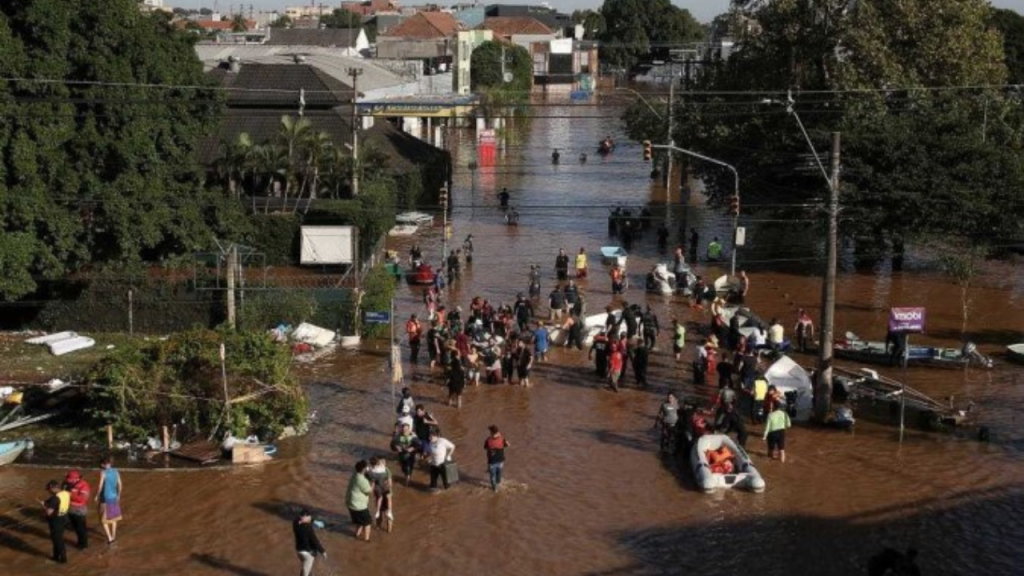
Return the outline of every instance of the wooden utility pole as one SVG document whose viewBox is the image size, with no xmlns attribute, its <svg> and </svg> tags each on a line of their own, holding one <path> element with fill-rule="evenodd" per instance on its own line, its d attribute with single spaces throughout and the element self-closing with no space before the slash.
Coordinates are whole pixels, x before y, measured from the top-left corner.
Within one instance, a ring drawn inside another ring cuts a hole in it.
<svg viewBox="0 0 1024 576">
<path fill-rule="evenodd" d="M 226 257 L 226 264 L 225 268 L 226 280 L 227 314 L 227 321 L 230 328 L 235 330 L 236 326 L 235 285 L 235 281 L 237 265 L 237 246 L 232 244 L 228 250 Z"/>
<path fill-rule="evenodd" d="M 356 197 L 359 193 L 359 174 L 360 170 L 359 163 L 358 135 L 359 125 L 358 127 L 357 101 L 359 93 L 357 88 L 358 78 L 363 72 L 363 68 L 351 67 L 346 70 L 352 78 L 352 87 L 353 91 L 352 100 L 351 128 L 352 130 L 352 157 L 353 159 L 351 180 L 352 184 L 352 195 Z"/>
<path fill-rule="evenodd" d="M 822 292 L 821 316 L 822 328 L 820 336 L 815 413 L 819 421 L 825 421 L 831 409 L 833 353 L 836 269 L 837 265 L 838 222 L 838 199 L 840 184 L 840 132 L 832 132 L 831 171 L 829 186 L 827 256 Z"/>
</svg>

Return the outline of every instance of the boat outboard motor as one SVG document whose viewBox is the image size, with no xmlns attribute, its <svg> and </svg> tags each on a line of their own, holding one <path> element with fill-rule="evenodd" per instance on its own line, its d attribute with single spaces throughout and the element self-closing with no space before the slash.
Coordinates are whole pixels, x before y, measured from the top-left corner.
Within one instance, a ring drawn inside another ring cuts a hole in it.
<svg viewBox="0 0 1024 576">
<path fill-rule="evenodd" d="M 962 349 L 962 354 L 968 363 L 972 361 L 976 362 L 986 368 L 992 368 L 993 364 L 992 359 L 982 354 L 977 350 L 977 346 L 972 342 L 967 342 Z"/>
<path fill-rule="evenodd" d="M 855 424 L 855 420 L 852 409 L 847 406 L 840 406 L 835 409 L 835 422 L 838 427 L 843 428 L 850 428 Z"/>
</svg>

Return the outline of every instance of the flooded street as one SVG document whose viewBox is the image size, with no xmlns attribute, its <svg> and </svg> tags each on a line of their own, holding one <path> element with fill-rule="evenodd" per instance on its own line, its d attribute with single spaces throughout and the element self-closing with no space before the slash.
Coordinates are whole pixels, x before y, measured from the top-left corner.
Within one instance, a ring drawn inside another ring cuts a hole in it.
<svg viewBox="0 0 1024 576">
<path fill-rule="evenodd" d="M 343 497 L 355 461 L 387 452 L 395 412 L 383 341 L 361 352 L 344 352 L 303 372 L 317 417 L 309 436 L 283 442 L 277 460 L 254 467 L 165 472 L 124 472 L 124 520 L 117 544 L 108 549 L 97 532 L 88 552 L 69 551 L 68 567 L 46 565 L 50 544 L 37 504 L 46 480 L 63 476 L 63 470 L 8 466 L 0 472 L 0 574 L 150 575 L 175 574 L 265 576 L 297 572 L 290 522 L 298 509 L 307 505 L 329 524 L 321 537 L 331 557 L 317 565 L 317 574 L 530 575 L 762 574 L 866 574 L 867 559 L 885 547 L 918 549 L 922 574 L 1018 574 L 1024 558 L 1019 541 L 1024 528 L 1024 437 L 1019 416 L 1024 405 L 1024 369 L 1005 362 L 1001 346 L 1024 332 L 1024 277 L 1010 266 L 996 267 L 978 287 L 970 327 L 981 350 L 996 357 L 995 369 L 878 369 L 939 399 L 954 395 L 958 405 L 975 402 L 979 421 L 990 428 L 992 441 L 909 430 L 901 444 L 896 429 L 861 420 L 853 433 L 797 425 L 788 437 L 786 464 L 768 460 L 758 427 L 752 427 L 748 446 L 768 485 L 765 493 L 700 493 L 681 463 L 659 458 L 653 420 L 667 389 L 710 397 L 712 388 L 692 386 L 689 366 L 698 336 L 691 326 L 683 362 L 671 357 L 668 328 L 672 317 L 705 326 L 709 317 L 688 307 L 683 298 L 644 294 L 642 277 L 658 260 L 653 228 L 630 253 L 628 302 L 651 304 L 661 320 L 658 349 L 651 357 L 651 388 L 639 392 L 631 375 L 618 395 L 599 386 L 584 352 L 557 349 L 534 372 L 532 389 L 485 385 L 468 389 L 461 411 L 443 405 L 448 392 L 430 380 L 425 367 L 404 366 L 415 397 L 439 419 L 443 436 L 454 442 L 463 482 L 445 493 L 429 494 L 427 469 L 418 469 L 410 487 L 396 487 L 394 533 L 374 533 L 370 544 L 354 541 Z M 508 304 L 527 289 L 527 269 L 532 262 L 543 268 L 542 296 L 554 286 L 554 258 L 560 246 L 571 254 L 585 246 L 591 261 L 591 278 L 581 283 L 592 315 L 612 300 L 607 268 L 600 264 L 598 248 L 613 243 L 607 236 L 608 209 L 619 204 L 640 206 L 659 198 L 652 212 L 662 218 L 664 191 L 652 186 L 638 145 L 625 141 L 613 107 L 542 107 L 495 167 L 468 168 L 474 151 L 463 143 L 456 155 L 452 247 L 473 234 L 476 260 L 446 297 L 466 310 L 473 295 Z M 867 339 L 883 340 L 889 306 L 927 306 L 927 332 L 914 342 L 958 346 L 960 319 L 959 287 L 935 273 L 896 273 L 847 272 L 839 275 L 836 334 L 852 331 Z M 754 215 L 747 218 L 749 249 L 739 257 L 753 282 L 747 304 L 765 319 L 778 316 L 790 333 L 799 307 L 809 308 L 818 322 L 820 251 L 802 241 L 807 225 L 771 223 L 771 245 Z M 712 236 L 729 237 L 729 219 L 694 196 L 670 216 L 699 229 L 703 249 Z M 505 470 L 507 487 L 496 495 L 489 491 L 483 445 L 489 424 L 498 424 L 511 445 Z M 507 186 L 522 215 L 519 228 L 505 227 L 496 197 Z M 402 285 L 396 305 L 400 321 L 423 309 L 419 291 Z M 441 254 L 440 226 L 416 237 L 434 263 Z M 609 133 L 620 142 L 616 151 L 604 160 L 596 154 L 596 143 Z M 725 270 L 698 265 L 698 273 L 712 280 Z M 552 148 L 562 151 L 561 165 L 549 162 Z M 411 239 L 390 245 L 406 255 Z M 812 356 L 795 355 L 800 364 L 813 366 Z M 98 473 L 90 469 L 85 476 L 95 486 Z"/>
</svg>

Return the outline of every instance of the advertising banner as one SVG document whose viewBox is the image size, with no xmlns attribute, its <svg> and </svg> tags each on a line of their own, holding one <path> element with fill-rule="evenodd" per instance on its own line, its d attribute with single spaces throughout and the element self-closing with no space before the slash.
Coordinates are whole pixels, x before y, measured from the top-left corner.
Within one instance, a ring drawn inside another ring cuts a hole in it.
<svg viewBox="0 0 1024 576">
<path fill-rule="evenodd" d="M 922 307 L 901 307 L 899 308 L 891 308 L 889 319 L 889 330 L 895 332 L 923 332 L 924 328 L 926 308 Z"/>
</svg>

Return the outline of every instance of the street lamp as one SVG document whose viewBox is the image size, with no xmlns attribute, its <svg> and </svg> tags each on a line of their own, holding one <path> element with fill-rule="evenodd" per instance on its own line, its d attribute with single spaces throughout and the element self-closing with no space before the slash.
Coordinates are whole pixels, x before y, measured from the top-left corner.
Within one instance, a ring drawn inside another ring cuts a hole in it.
<svg viewBox="0 0 1024 576">
<path fill-rule="evenodd" d="M 661 148 L 676 152 L 682 153 L 729 169 L 732 173 L 734 177 L 734 198 L 739 200 L 739 180 L 738 173 L 735 167 L 725 162 L 705 156 L 695 152 L 677 147 L 673 145 L 653 145 L 652 148 Z M 733 214 L 733 243 L 731 259 L 731 275 L 735 275 L 736 263 L 738 218 L 739 212 L 737 203 L 737 208 Z"/>
<path fill-rule="evenodd" d="M 794 107 L 794 99 L 790 90 L 786 102 L 769 99 L 762 100 L 763 104 L 783 105 L 788 113 L 795 119 L 829 188 L 827 258 L 822 289 L 821 317 L 822 321 L 821 342 L 819 346 L 818 367 L 818 387 L 815 410 L 819 419 L 823 421 L 829 413 L 832 387 L 833 334 L 834 330 L 835 292 L 837 261 L 837 245 L 839 177 L 839 132 L 832 133 L 831 175 L 825 170 L 817 151 Z"/>
<path fill-rule="evenodd" d="M 660 120 L 665 120 L 660 113 L 656 111 L 654 107 L 645 99 L 641 93 L 633 89 L 625 87 L 616 87 L 615 90 L 618 91 L 625 91 L 629 92 L 633 94 Z"/>
</svg>

